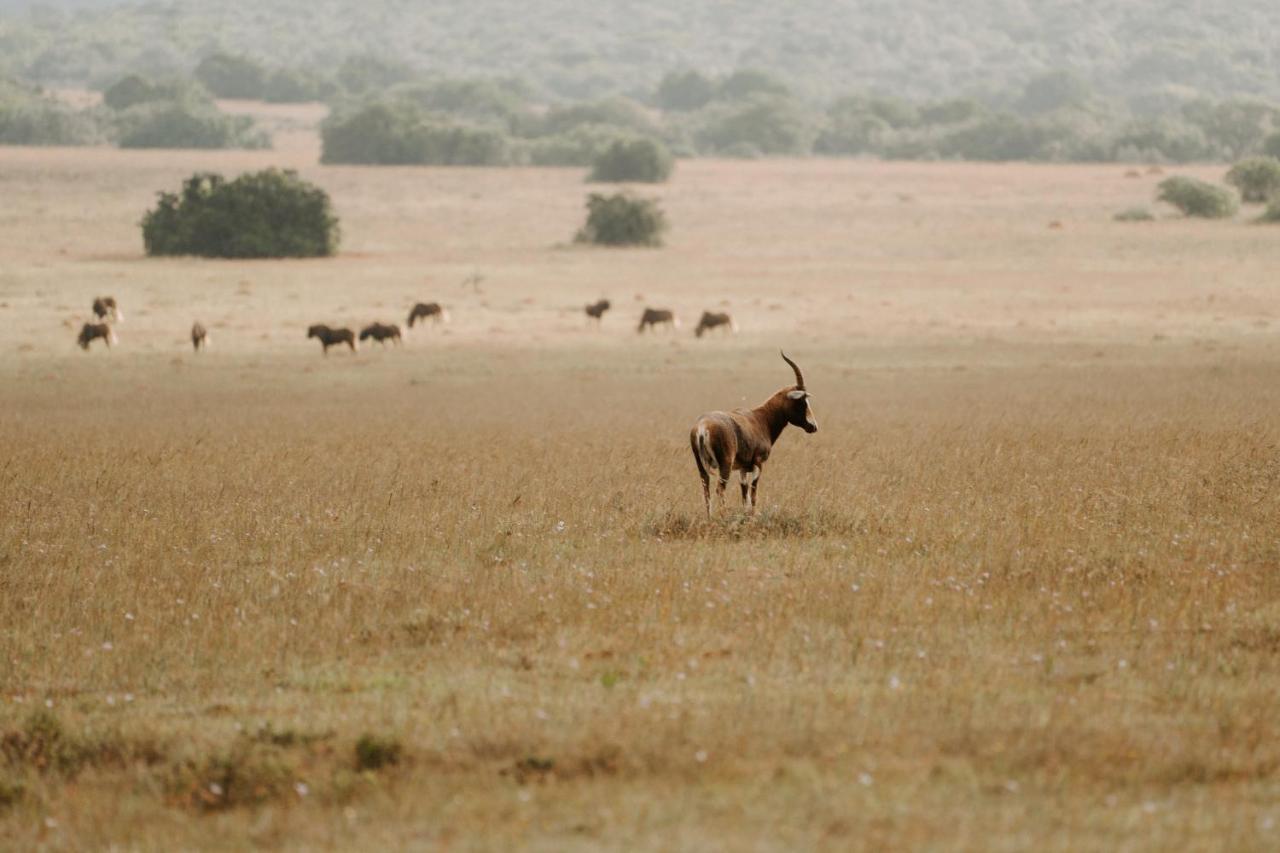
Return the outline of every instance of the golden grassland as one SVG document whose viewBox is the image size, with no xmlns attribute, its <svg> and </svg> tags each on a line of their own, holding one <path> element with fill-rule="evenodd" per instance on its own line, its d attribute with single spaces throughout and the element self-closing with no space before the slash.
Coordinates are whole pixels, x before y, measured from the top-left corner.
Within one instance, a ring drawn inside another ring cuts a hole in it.
<svg viewBox="0 0 1280 853">
<path fill-rule="evenodd" d="M 1280 835 L 1278 373 L 1275 231 L 1240 223 L 1112 224 L 1112 211 L 1146 199 L 1156 178 L 1126 179 L 1118 168 L 834 163 L 686 163 L 661 194 L 674 226 L 666 249 L 613 252 L 566 247 L 581 216 L 581 174 L 551 170 L 318 169 L 301 154 L 0 151 L 0 401 L 0 846 L 22 848 L 360 847 L 614 849 L 959 848 L 963 849 L 1274 848 Z M 200 167 L 233 171 L 291 160 L 332 192 L 345 229 L 344 254 L 328 262 L 144 261 L 135 223 L 154 192 Z M 806 368 L 821 431 L 785 433 L 761 481 L 761 516 L 704 519 L 686 429 L 704 409 L 756 402 L 790 379 L 779 344 Z M 449 303 L 456 321 L 413 334 L 402 348 L 320 356 L 307 323 L 398 320 L 415 298 Z M 631 327 L 642 304 L 672 305 L 688 319 L 725 301 L 745 330 L 737 337 L 637 336 Z M 114 352 L 75 350 L 73 331 L 98 293 L 115 293 L 127 314 Z M 579 306 L 603 294 L 618 306 L 599 331 L 587 327 Z M 212 329 L 213 349 L 193 357 L 184 334 L 197 317 Z"/>
</svg>

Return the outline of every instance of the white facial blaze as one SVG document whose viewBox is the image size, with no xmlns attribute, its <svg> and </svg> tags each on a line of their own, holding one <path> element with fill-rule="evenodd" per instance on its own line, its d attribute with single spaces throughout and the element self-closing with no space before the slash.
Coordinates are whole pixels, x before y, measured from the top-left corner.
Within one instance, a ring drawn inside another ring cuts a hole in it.
<svg viewBox="0 0 1280 853">
<path fill-rule="evenodd" d="M 814 416 L 811 404 L 807 399 L 806 401 L 806 420 L 809 425 L 816 429 L 818 425 Z"/>
</svg>

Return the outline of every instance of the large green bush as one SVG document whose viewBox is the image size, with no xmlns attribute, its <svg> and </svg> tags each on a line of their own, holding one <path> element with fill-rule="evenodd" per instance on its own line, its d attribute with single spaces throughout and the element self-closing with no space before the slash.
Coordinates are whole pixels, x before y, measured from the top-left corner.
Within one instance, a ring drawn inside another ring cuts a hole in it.
<svg viewBox="0 0 1280 853">
<path fill-rule="evenodd" d="M 674 159 L 666 147 L 656 140 L 641 138 L 616 141 L 598 156 L 593 165 L 589 180 L 597 182 L 636 182 L 659 183 L 668 180 L 674 167 Z"/>
<path fill-rule="evenodd" d="M 195 174 L 185 182 L 180 193 L 161 192 L 157 206 L 144 215 L 141 225 L 147 255 L 187 255 L 228 258 L 268 258 L 329 256 L 336 250 L 340 231 L 326 192 L 302 180 L 294 172 L 270 169 L 226 181 L 217 174 Z"/>
<path fill-rule="evenodd" d="M 1189 217 L 1210 218 L 1226 218 L 1234 215 L 1238 208 L 1235 197 L 1227 190 L 1200 180 L 1184 176 L 1174 176 L 1164 180 L 1158 185 L 1157 200 L 1170 204 Z"/>
<path fill-rule="evenodd" d="M 655 200 L 642 198 L 626 193 L 607 195 L 592 193 L 586 203 L 588 214 L 586 223 L 574 238 L 578 242 L 609 246 L 660 246 L 667 227 L 665 215 Z"/>
<path fill-rule="evenodd" d="M 263 93 L 267 73 L 263 66 L 248 57 L 217 53 L 204 58 L 197 66 L 194 73 L 197 80 L 216 96 L 221 98 L 260 99 Z"/>
<path fill-rule="evenodd" d="M 1244 203 L 1265 203 L 1280 194 L 1280 160 L 1273 157 L 1255 157 L 1237 163 L 1226 173 L 1225 182 L 1239 189 Z"/>
<path fill-rule="evenodd" d="M 118 145 L 123 148 L 224 149 L 231 148 L 258 149 L 271 147 L 271 139 L 265 132 L 257 129 L 251 117 L 226 115 L 213 108 L 195 106 L 177 102 L 144 104 L 124 110 L 117 119 Z"/>
<path fill-rule="evenodd" d="M 349 114 L 332 116 L 323 123 L 321 130 L 323 144 L 321 162 L 332 163 L 379 165 L 449 165 L 454 166 L 503 165 L 511 161 L 505 134 L 489 128 L 476 127 L 435 119 L 411 105 L 376 103 Z"/>
</svg>

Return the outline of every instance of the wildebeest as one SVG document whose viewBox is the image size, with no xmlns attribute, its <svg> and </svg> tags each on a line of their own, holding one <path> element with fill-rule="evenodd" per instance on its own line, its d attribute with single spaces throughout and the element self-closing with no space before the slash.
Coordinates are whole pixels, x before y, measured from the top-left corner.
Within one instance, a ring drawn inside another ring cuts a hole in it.
<svg viewBox="0 0 1280 853">
<path fill-rule="evenodd" d="M 712 312 L 704 311 L 695 330 L 695 336 L 700 338 L 705 332 L 717 328 L 723 328 L 732 333 L 737 333 L 738 329 L 737 324 L 729 314 L 724 312 Z"/>
<path fill-rule="evenodd" d="M 642 315 L 636 332 L 642 332 L 650 328 L 655 328 L 660 325 L 678 329 L 680 325 L 680 321 L 671 310 L 646 308 Z"/>
<path fill-rule="evenodd" d="M 708 518 L 712 516 L 710 482 L 713 472 L 717 478 L 717 494 L 723 507 L 725 489 L 733 470 L 740 471 L 743 501 L 749 513 L 754 514 L 758 484 L 762 467 L 787 424 L 802 428 L 806 433 L 815 433 L 818 427 L 811 408 L 804 378 L 800 368 L 782 352 L 781 357 L 793 368 L 796 385 L 782 388 L 754 409 L 740 408 L 729 411 L 715 411 L 702 416 L 691 429 L 690 442 L 702 483 Z"/>
<path fill-rule="evenodd" d="M 603 315 L 611 308 L 611 302 L 607 299 L 600 299 L 599 301 L 585 306 L 585 312 L 588 317 L 598 323 L 602 320 Z"/>
<path fill-rule="evenodd" d="M 108 348 L 118 342 L 115 333 L 108 323 L 84 323 L 77 339 L 78 346 L 87 351 L 90 347 L 92 340 L 102 339 Z"/>
<path fill-rule="evenodd" d="M 328 349 L 332 346 L 345 344 L 349 346 L 352 352 L 357 352 L 356 338 L 351 329 L 347 328 L 332 328 L 323 324 L 317 324 L 308 327 L 307 338 L 316 338 L 321 341 L 323 354 L 327 355 Z"/>
<path fill-rule="evenodd" d="M 359 334 L 359 340 L 363 342 L 371 338 L 385 346 L 385 341 L 390 340 L 395 344 L 400 344 L 402 340 L 400 328 L 394 324 L 386 324 L 375 322 L 365 327 Z"/>
<path fill-rule="evenodd" d="M 430 318 L 437 323 L 449 321 L 448 311 L 437 302 L 417 303 L 408 314 L 407 325 L 411 330 L 418 321 Z"/>
<path fill-rule="evenodd" d="M 209 338 L 206 328 L 197 320 L 191 328 L 191 339 L 194 351 L 198 352 L 203 348 L 207 348 Z"/>
<path fill-rule="evenodd" d="M 100 321 L 109 317 L 115 322 L 123 322 L 123 316 L 118 307 L 116 300 L 110 296 L 95 298 L 92 304 L 92 310 L 94 314 Z"/>
</svg>

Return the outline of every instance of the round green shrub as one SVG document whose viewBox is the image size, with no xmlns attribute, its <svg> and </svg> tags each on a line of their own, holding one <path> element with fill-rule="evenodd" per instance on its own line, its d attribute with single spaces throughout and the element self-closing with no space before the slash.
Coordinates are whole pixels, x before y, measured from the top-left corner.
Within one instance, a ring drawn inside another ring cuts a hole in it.
<svg viewBox="0 0 1280 853">
<path fill-rule="evenodd" d="M 616 140 L 595 159 L 589 180 L 595 182 L 634 182 L 657 183 L 664 182 L 669 178 L 674 167 L 674 159 L 666 147 L 656 140 L 640 138 L 625 140 Z"/>
<path fill-rule="evenodd" d="M 667 224 L 665 216 L 655 200 L 642 198 L 626 193 L 607 195 L 591 193 L 586 203 L 588 214 L 586 223 L 576 236 L 576 242 L 610 246 L 660 246 Z"/>
<path fill-rule="evenodd" d="M 157 207 L 144 215 L 141 225 L 146 253 L 153 256 L 186 255 L 227 258 L 269 258 L 330 256 L 336 251 L 339 235 L 338 221 L 333 214 L 327 192 L 300 179 L 295 172 L 269 169 L 226 181 L 218 174 L 198 173 L 186 180 L 180 193 L 160 192 Z"/>
<path fill-rule="evenodd" d="M 1226 218 L 1234 215 L 1238 208 L 1237 200 L 1228 190 L 1197 179 L 1183 176 L 1176 176 L 1165 179 L 1158 185 L 1157 201 L 1165 202 L 1173 206 L 1189 217 L 1208 218 Z"/>
<path fill-rule="evenodd" d="M 1236 163 L 1227 173 L 1224 181 L 1238 189 L 1244 202 L 1249 203 L 1266 203 L 1280 193 L 1280 159 L 1273 157 L 1254 157 Z"/>
</svg>

